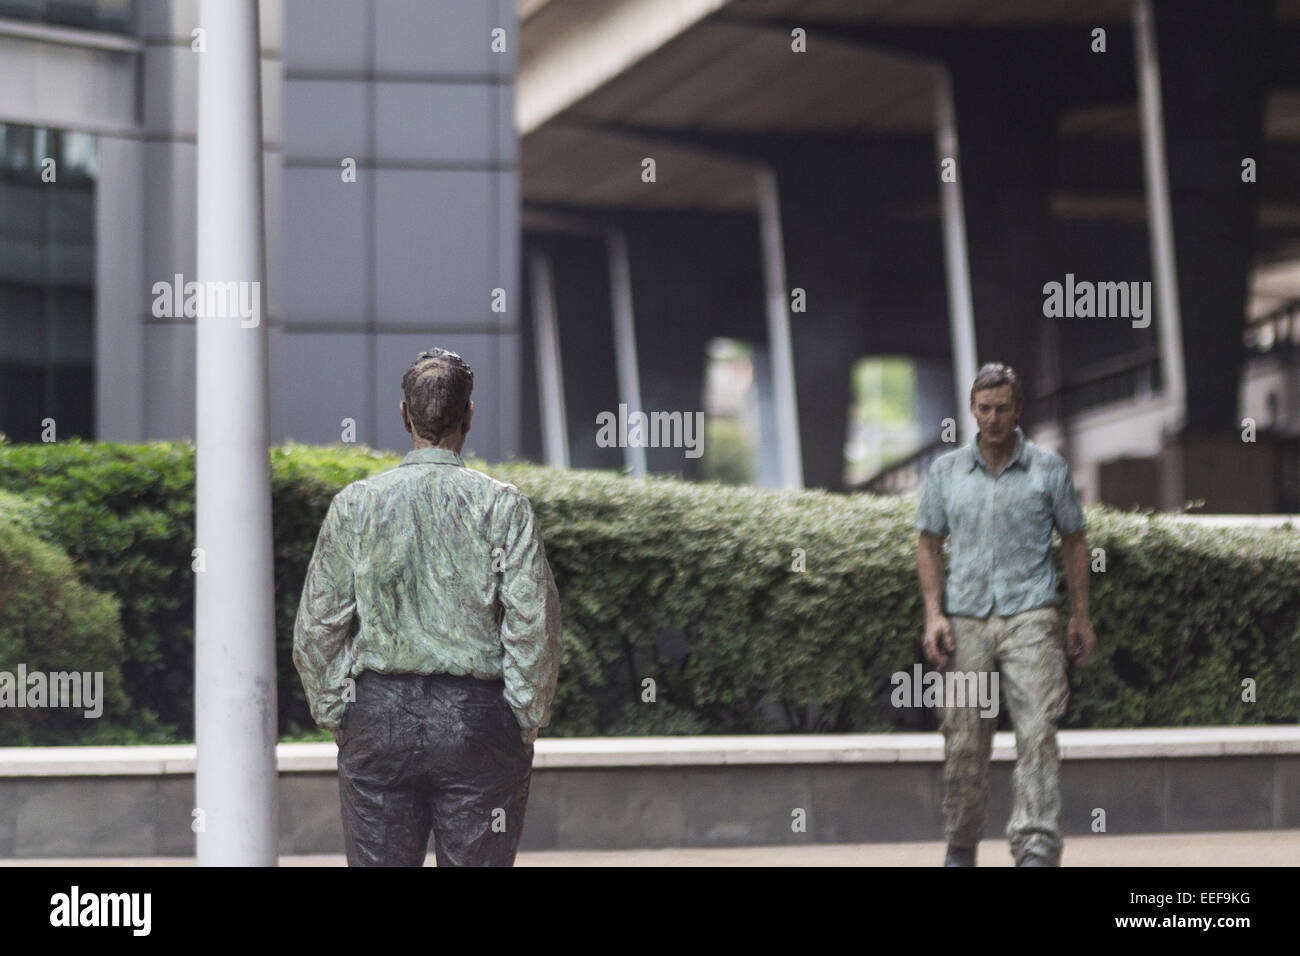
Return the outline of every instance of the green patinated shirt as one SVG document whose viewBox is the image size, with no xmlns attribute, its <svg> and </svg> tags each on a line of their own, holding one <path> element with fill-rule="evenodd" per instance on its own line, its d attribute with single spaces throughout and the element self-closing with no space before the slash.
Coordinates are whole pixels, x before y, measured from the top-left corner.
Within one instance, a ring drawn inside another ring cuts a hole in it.
<svg viewBox="0 0 1300 956">
<path fill-rule="evenodd" d="M 465 466 L 459 455 L 447 449 L 423 448 L 408 452 L 399 467 L 347 486 L 332 499 L 310 562 L 295 623 L 293 659 L 306 691 L 312 715 L 321 728 L 339 729 L 345 705 L 345 682 L 366 670 L 388 673 L 448 674 L 505 680 L 505 696 L 528 742 L 547 724 L 558 675 L 562 646 L 559 598 L 530 503 L 518 489 Z"/>
<path fill-rule="evenodd" d="M 945 608 L 947 613 L 984 619 L 996 608 L 998 615 L 1009 615 L 1057 603 L 1056 581 L 1050 553 L 1052 528 L 1063 536 L 1084 530 L 1084 521 L 1066 462 L 1056 453 L 1026 440 L 1021 429 L 1016 428 L 1017 453 L 997 476 L 992 473 L 977 447 L 978 436 L 971 443 L 937 458 L 929 468 L 914 527 L 939 537 L 951 536 L 948 573 L 945 589 Z"/>
</svg>

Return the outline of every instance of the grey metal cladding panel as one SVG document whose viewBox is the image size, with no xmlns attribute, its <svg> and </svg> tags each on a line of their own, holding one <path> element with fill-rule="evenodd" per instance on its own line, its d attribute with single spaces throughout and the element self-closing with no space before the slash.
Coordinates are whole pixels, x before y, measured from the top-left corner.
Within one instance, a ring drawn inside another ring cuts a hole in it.
<svg viewBox="0 0 1300 956">
<path fill-rule="evenodd" d="M 465 447 L 465 454 L 492 460 L 500 460 L 500 415 L 514 413 L 513 409 L 503 409 L 499 397 L 502 392 L 496 334 L 488 335 L 427 331 L 416 334 L 394 333 L 376 335 L 375 401 L 378 421 L 378 440 L 374 446 L 404 452 L 411 449 L 411 437 L 404 431 L 398 407 L 402 400 L 401 379 L 407 368 L 421 351 L 437 347 L 456 352 L 473 367 L 475 374 L 474 390 L 475 416 Z"/>
<path fill-rule="evenodd" d="M 145 439 L 140 384 L 143 380 L 143 319 L 150 305 L 151 291 L 142 280 L 144 249 L 143 241 L 145 196 L 143 173 L 144 144 L 137 140 L 101 137 L 98 142 L 99 181 L 114 184 L 114 188 L 96 190 L 95 230 L 96 254 L 95 310 L 96 326 L 96 436 L 101 440 L 138 441 Z"/>
<path fill-rule="evenodd" d="M 284 174 L 283 304 L 287 323 L 340 323 L 356 328 L 368 320 L 366 227 L 368 195 L 363 182 L 345 183 L 336 169 L 286 168 Z"/>
<path fill-rule="evenodd" d="M 137 0 L 137 19 L 142 35 L 153 38 L 189 39 L 193 28 L 199 25 L 199 0 Z"/>
<path fill-rule="evenodd" d="M 308 158 L 329 160 L 337 166 L 346 156 L 359 160 L 369 153 L 366 118 L 366 83 L 351 81 L 286 80 L 284 87 L 284 154 L 290 159 Z"/>
<path fill-rule="evenodd" d="M 282 63 L 277 60 L 263 58 L 260 63 L 263 145 L 264 149 L 282 145 L 284 117 L 284 72 Z"/>
<path fill-rule="evenodd" d="M 279 153 L 263 152 L 263 159 L 266 272 L 264 288 L 266 313 L 277 322 L 283 321 L 284 313 L 283 283 L 284 249 L 284 168 Z"/>
<path fill-rule="evenodd" d="M 376 127 L 377 151 L 381 161 L 490 163 L 494 158 L 497 134 L 492 127 L 495 114 L 493 102 L 494 87 L 486 84 L 378 83 L 376 87 Z"/>
<path fill-rule="evenodd" d="M 519 164 L 518 136 L 514 122 L 515 100 L 516 95 L 514 84 L 504 84 L 493 87 L 496 100 L 495 121 L 496 133 L 495 158 L 499 164 L 515 166 Z"/>
<path fill-rule="evenodd" d="M 376 15 L 375 44 L 375 67 L 381 71 L 448 74 L 495 74 L 509 72 L 508 56 L 491 52 L 491 29 L 497 25 L 496 7 L 485 0 L 374 0 Z"/>
<path fill-rule="evenodd" d="M 495 0 L 496 5 L 495 16 L 492 28 L 499 26 L 505 30 L 508 38 L 507 48 L 504 53 L 495 55 L 496 71 L 499 75 L 514 76 L 516 69 L 519 41 L 519 26 L 516 11 L 516 0 Z"/>
<path fill-rule="evenodd" d="M 497 328 L 499 315 L 491 312 L 491 290 L 499 285 L 495 263 L 493 174 L 480 171 L 438 171 L 376 170 L 376 321 L 425 328 L 443 326 Z"/>
<path fill-rule="evenodd" d="M 193 438 L 195 434 L 195 402 L 196 346 L 193 320 L 160 323 L 152 322 L 145 325 L 145 373 L 142 381 L 147 390 L 146 407 L 146 436 L 147 440 Z"/>
<path fill-rule="evenodd" d="M 153 134 L 196 136 L 197 126 L 198 55 L 187 46 L 150 46 L 145 51 L 143 64 L 144 74 L 143 84 L 144 122 L 146 130 Z"/>
<path fill-rule="evenodd" d="M 275 442 L 283 442 L 290 439 L 311 443 L 331 444 L 342 440 L 343 419 L 350 418 L 356 422 L 356 441 L 373 445 L 373 435 L 369 434 L 367 391 L 369 387 L 368 350 L 365 333 L 284 333 L 279 338 L 273 353 L 273 393 L 277 406 Z"/>
<path fill-rule="evenodd" d="M 522 399 L 521 392 L 522 336 L 515 334 L 497 335 L 498 343 L 500 386 L 496 394 L 500 408 L 498 418 L 500 423 L 501 459 L 506 460 L 521 457 L 520 416 Z"/>
<path fill-rule="evenodd" d="M 366 47 L 371 0 L 285 0 L 284 61 L 286 69 L 317 69 L 350 71 L 366 69 L 368 57 Z"/>
<path fill-rule="evenodd" d="M 192 30 L 203 25 L 200 20 L 200 0 L 136 0 L 138 34 L 155 44 L 169 42 L 188 45 L 192 38 Z M 283 40 L 283 14 L 280 0 L 259 0 L 260 45 L 264 52 L 279 50 Z"/>
<path fill-rule="evenodd" d="M 496 202 L 497 242 L 496 257 L 496 285 L 505 289 L 507 294 L 505 313 L 495 313 L 500 329 L 519 329 L 525 318 L 520 280 L 521 268 L 520 184 L 518 172 L 512 170 L 492 174 Z"/>
<path fill-rule="evenodd" d="M 268 324 L 266 331 L 267 366 L 268 372 L 268 425 L 271 444 L 280 444 L 286 440 L 285 425 L 283 376 L 280 371 L 284 349 L 283 342 L 286 335 L 284 326 L 276 324 Z"/>
<path fill-rule="evenodd" d="M 141 314 L 147 313 L 152 303 L 151 287 L 158 281 L 173 282 L 175 273 L 182 273 L 187 280 L 194 278 L 196 269 L 196 146 L 186 143 L 150 142 L 144 145 L 145 185 L 148 203 L 145 209 L 144 246 L 144 281 L 140 290 Z"/>
<path fill-rule="evenodd" d="M 39 42 L 17 37 L 0 37 L 0 114 L 9 122 L 72 128 L 88 128 L 126 132 L 136 130 L 136 57 L 128 52 L 96 50 Z"/>
</svg>

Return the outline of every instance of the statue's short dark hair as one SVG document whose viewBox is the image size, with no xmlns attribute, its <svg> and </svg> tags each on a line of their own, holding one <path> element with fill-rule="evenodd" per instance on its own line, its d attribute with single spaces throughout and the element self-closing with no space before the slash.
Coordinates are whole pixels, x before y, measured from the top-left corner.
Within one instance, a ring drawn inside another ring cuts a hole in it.
<svg viewBox="0 0 1300 956">
<path fill-rule="evenodd" d="M 1017 405 L 1023 404 L 1022 386 L 1019 377 L 1012 367 L 1003 364 L 990 362 L 985 364 L 981 367 L 971 388 L 970 401 L 973 406 L 976 392 L 1006 385 L 1011 386 L 1013 402 Z"/>
<path fill-rule="evenodd" d="M 457 353 L 436 348 L 420 353 L 403 375 L 402 386 L 412 427 L 418 436 L 436 444 L 459 426 L 468 410 L 473 387 L 474 370 Z"/>
</svg>

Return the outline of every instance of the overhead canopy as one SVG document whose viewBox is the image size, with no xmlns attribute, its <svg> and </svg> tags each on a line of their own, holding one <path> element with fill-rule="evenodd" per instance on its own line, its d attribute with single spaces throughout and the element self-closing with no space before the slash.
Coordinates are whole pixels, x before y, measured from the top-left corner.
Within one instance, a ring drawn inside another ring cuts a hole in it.
<svg viewBox="0 0 1300 956">
<path fill-rule="evenodd" d="M 749 163 L 672 140 L 674 136 L 724 134 L 883 136 L 932 133 L 934 121 L 932 59 L 834 37 L 827 24 L 954 30 L 1080 28 L 1098 25 L 1129 27 L 1132 0 L 860 0 L 518 0 L 522 32 L 517 88 L 517 126 L 521 134 L 524 200 L 577 206 L 725 210 L 753 208 L 755 197 Z M 1072 221 L 1134 222 L 1147 215 L 1140 182 L 1056 192 L 1049 202 L 1055 216 Z M 1137 138 L 1140 130 L 1135 102 L 1093 104 L 1061 115 L 1061 137 Z M 1265 135 L 1270 143 L 1300 141 L 1300 92 L 1281 88 L 1269 94 Z M 1261 204 L 1261 223 L 1272 226 L 1300 222 L 1300 204 L 1272 200 Z M 807 24 L 810 55 L 791 51 L 790 24 Z M 1276 10 L 1282 23 L 1300 23 L 1300 0 L 1281 0 Z M 656 183 L 641 181 L 642 159 L 656 160 Z"/>
</svg>

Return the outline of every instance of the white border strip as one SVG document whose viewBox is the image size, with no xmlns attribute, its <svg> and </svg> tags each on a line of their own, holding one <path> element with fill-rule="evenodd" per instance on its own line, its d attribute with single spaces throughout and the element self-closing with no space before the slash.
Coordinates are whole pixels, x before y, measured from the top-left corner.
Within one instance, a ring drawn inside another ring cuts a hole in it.
<svg viewBox="0 0 1300 956">
<path fill-rule="evenodd" d="M 614 0 L 585 9 L 575 3 L 569 6 L 583 15 L 581 29 L 555 30 L 539 49 L 525 48 L 517 70 L 515 125 L 520 136 L 526 135 L 726 4 L 730 0 Z"/>
<path fill-rule="evenodd" d="M 536 744 L 535 769 L 765 765 L 939 763 L 943 758 L 943 740 L 938 733 L 905 734 L 567 738 L 543 739 Z M 1300 725 L 1271 726 L 1062 731 L 1057 735 L 1063 760 L 1106 759 L 1149 759 L 1300 754 Z M 0 778 L 49 777 L 193 775 L 197 754 L 194 745 L 164 746 L 100 747 L 0 748 Z M 277 745 L 278 772 L 336 772 L 337 749 L 333 743 L 292 743 Z M 1014 734 L 1005 731 L 995 735 L 993 760 L 1010 761 L 1015 759 Z"/>
<path fill-rule="evenodd" d="M 138 53 L 144 49 L 144 43 L 134 36 L 94 30 L 67 27 L 0 18 L 0 36 L 58 45 L 116 52 Z"/>
</svg>

